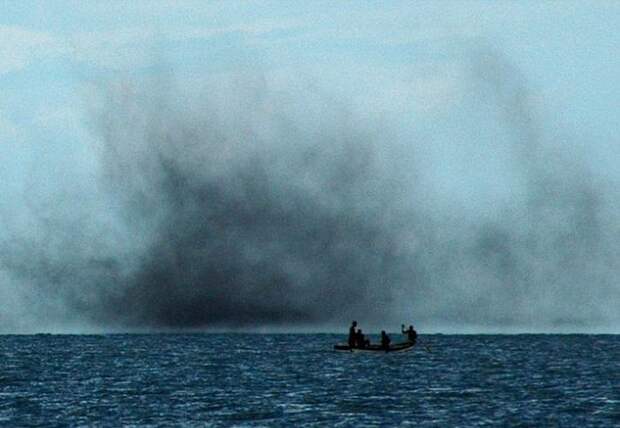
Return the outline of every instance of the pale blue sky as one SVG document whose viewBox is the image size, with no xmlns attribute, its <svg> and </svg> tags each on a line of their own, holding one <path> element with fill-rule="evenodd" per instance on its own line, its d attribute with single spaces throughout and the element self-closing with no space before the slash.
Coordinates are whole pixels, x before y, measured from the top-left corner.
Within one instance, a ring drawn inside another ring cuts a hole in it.
<svg viewBox="0 0 620 428">
<path fill-rule="evenodd" d="M 37 145 L 39 137 L 73 138 L 73 130 L 61 121 L 76 113 L 76 99 L 83 97 L 81 85 L 125 75 L 157 73 L 154 63 L 169 63 L 177 73 L 195 75 L 259 67 L 262 72 L 301 71 L 329 85 L 333 82 L 355 99 L 368 95 L 377 103 L 376 80 L 392 85 L 385 92 L 410 91 L 412 80 L 417 83 L 416 99 L 440 97 L 435 91 L 458 92 L 453 82 L 459 79 L 459 64 L 478 49 L 494 49 L 524 74 L 534 92 L 559 121 L 592 138 L 593 144 L 611 144 L 620 131 L 617 110 L 620 88 L 617 83 L 620 66 L 620 7 L 617 2 L 439 2 L 206 2 L 122 1 L 100 2 L 66 1 L 4 1 L 0 3 L 0 137 L 4 142 L 24 138 Z M 388 110 L 391 96 L 376 108 Z M 396 99 L 399 109 L 411 107 Z"/>
</svg>

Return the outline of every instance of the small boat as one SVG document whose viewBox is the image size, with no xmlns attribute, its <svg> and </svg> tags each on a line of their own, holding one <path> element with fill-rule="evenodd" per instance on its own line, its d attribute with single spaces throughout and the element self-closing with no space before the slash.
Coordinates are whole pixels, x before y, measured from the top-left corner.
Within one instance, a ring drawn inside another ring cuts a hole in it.
<svg viewBox="0 0 620 428">
<path fill-rule="evenodd" d="M 383 348 L 380 344 L 370 345 L 363 348 L 355 347 L 351 347 L 347 344 L 338 344 L 334 346 L 334 350 L 344 352 L 364 352 L 369 353 L 384 352 L 382 353 L 391 352 L 406 352 L 410 350 L 414 347 L 415 343 L 408 341 L 406 342 L 398 343 L 390 345 L 388 349 Z"/>
</svg>

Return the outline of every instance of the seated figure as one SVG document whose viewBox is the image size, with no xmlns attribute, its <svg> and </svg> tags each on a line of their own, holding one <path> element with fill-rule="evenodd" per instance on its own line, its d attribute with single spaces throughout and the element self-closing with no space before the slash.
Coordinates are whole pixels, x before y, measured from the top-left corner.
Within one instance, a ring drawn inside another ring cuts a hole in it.
<svg viewBox="0 0 620 428">
<path fill-rule="evenodd" d="M 356 336 L 356 346 L 359 348 L 364 348 L 370 345 L 370 340 L 366 339 L 362 331 L 362 329 L 358 329 Z"/>
<path fill-rule="evenodd" d="M 384 329 L 382 332 L 381 330 L 381 346 L 382 348 L 387 350 L 389 348 L 391 340 L 390 338 L 385 331 Z"/>
</svg>

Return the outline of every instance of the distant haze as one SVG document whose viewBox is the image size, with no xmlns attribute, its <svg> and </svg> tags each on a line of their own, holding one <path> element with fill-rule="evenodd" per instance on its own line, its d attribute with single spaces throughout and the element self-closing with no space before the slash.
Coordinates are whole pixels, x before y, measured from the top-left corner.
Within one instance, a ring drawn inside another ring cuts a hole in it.
<svg viewBox="0 0 620 428">
<path fill-rule="evenodd" d="M 171 74 L 160 79 L 135 77 L 100 84 L 85 107 L 94 143 L 89 147 L 95 180 L 82 184 L 69 163 L 59 160 L 44 189 L 1 211 L 9 230 L 2 240 L 0 262 L 10 291 L 3 292 L 13 308 L 0 315 L 6 330 L 46 330 L 47 326 L 82 326 L 102 330 L 231 328 L 332 329 L 355 319 L 366 325 L 399 326 L 401 321 L 439 330 L 522 331 L 609 329 L 619 325 L 619 196 L 614 175 L 600 172 L 574 136 L 547 125 L 545 107 L 531 98 L 526 77 L 500 53 L 479 51 L 462 64 L 463 99 L 436 118 L 435 127 L 417 127 L 415 114 L 392 117 L 365 110 L 318 78 L 300 77 L 279 83 L 258 72 L 221 75 L 199 84 Z"/>
</svg>

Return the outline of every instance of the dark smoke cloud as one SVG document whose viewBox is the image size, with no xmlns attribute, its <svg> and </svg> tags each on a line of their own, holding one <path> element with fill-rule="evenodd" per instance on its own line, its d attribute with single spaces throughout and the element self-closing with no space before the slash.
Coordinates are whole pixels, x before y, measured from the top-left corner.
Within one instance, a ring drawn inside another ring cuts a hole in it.
<svg viewBox="0 0 620 428">
<path fill-rule="evenodd" d="M 324 102 L 319 105 L 323 111 L 313 113 L 307 105 L 250 85 L 231 94 L 223 106 L 206 93 L 203 99 L 181 98 L 181 106 L 166 97 L 165 91 L 123 86 L 109 90 L 95 125 L 103 138 L 100 148 L 103 188 L 112 195 L 111 213 L 121 218 L 126 240 L 138 242 L 137 249 L 122 243 L 115 252 L 104 239 L 96 243 L 101 249 L 88 251 L 90 237 L 83 228 L 51 214 L 38 218 L 45 235 L 37 242 L 16 242 L 3 258 L 4 265 L 15 274 L 39 284 L 44 295 L 58 295 L 67 308 L 99 323 L 143 327 L 189 327 L 215 325 L 302 323 L 349 318 L 358 314 L 370 320 L 384 313 L 391 301 L 390 287 L 403 281 L 398 277 L 407 264 L 399 252 L 398 198 L 402 184 L 395 175 L 384 173 L 374 132 L 353 120 L 349 114 Z M 60 239 L 57 246 L 39 245 Z"/>
<path fill-rule="evenodd" d="M 454 213 L 424 197 L 433 191 L 433 170 L 445 169 L 445 159 L 438 157 L 425 177 L 414 163 L 419 143 L 412 133 L 403 141 L 383 125 L 362 120 L 342 103 L 309 85 L 283 88 L 252 78 L 226 80 L 187 91 L 172 83 L 138 81 L 106 88 L 91 125 L 100 142 L 95 149 L 100 164 L 99 179 L 89 198 L 79 193 L 54 194 L 54 205 L 30 204 L 31 227 L 24 233 L 13 227 L 3 242 L 0 262 L 13 281 L 29 284 L 27 300 L 40 319 L 56 319 L 123 328 L 170 328 L 263 325 L 334 325 L 354 318 L 381 325 L 408 317 L 429 325 L 537 329 L 609 326 L 618 322 L 618 245 L 613 238 L 619 223 L 613 209 L 618 200 L 587 166 L 568 138 L 550 131 L 533 106 L 526 79 L 501 55 L 482 51 L 469 66 L 467 107 L 488 113 L 489 123 L 499 123 L 506 137 L 493 144 L 507 146 L 506 176 L 494 177 L 515 191 L 511 198 L 491 201 L 491 215 L 478 207 Z M 472 173 L 493 158 L 469 165 Z M 479 150 L 480 141 L 472 140 L 470 150 Z M 481 180 L 473 191 L 492 185 Z M 436 201 L 450 196 L 433 195 Z"/>
<path fill-rule="evenodd" d="M 454 310 L 445 311 L 455 322 L 481 323 L 480 311 L 485 314 L 483 323 L 489 325 L 527 325 L 543 323 L 547 326 L 572 326 L 595 325 L 606 321 L 618 296 L 616 283 L 618 270 L 617 243 L 608 231 L 617 229 L 617 218 L 612 214 L 613 199 L 603 183 L 598 183 L 568 137 L 549 133 L 534 107 L 525 77 L 498 53 L 483 52 L 472 64 L 474 91 L 488 103 L 504 125 L 513 154 L 512 166 L 523 176 L 522 184 L 525 197 L 516 204 L 503 208 L 496 219 L 463 223 L 461 227 L 473 229 L 471 235 L 455 233 L 455 241 L 445 249 L 455 256 L 446 263 L 446 270 L 455 274 L 450 283 L 461 282 L 474 290 L 457 290 Z M 463 298 L 477 309 L 472 310 L 462 303 Z"/>
</svg>

